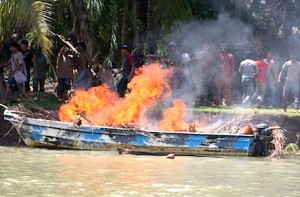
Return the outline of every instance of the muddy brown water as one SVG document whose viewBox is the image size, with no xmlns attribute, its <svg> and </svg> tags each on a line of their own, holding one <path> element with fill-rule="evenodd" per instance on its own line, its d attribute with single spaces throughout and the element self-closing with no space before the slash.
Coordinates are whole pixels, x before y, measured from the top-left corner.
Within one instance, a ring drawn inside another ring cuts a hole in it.
<svg viewBox="0 0 300 197">
<path fill-rule="evenodd" d="M 116 152 L 79 151 L 38 149 L 7 147 L 0 147 L 0 196 L 10 197 L 16 196 L 29 197 L 36 196 L 40 197 L 65 196 L 82 196 L 97 197 L 101 196 L 116 197 L 140 196 L 144 197 L 159 196 L 163 197 L 174 196 L 196 197 L 201 196 L 266 196 L 275 197 L 283 196 L 298 197 L 300 189 L 300 157 L 292 157 L 280 159 L 272 159 L 261 157 L 257 158 L 253 157 L 182 157 L 178 156 L 171 160 L 165 157 L 153 156 L 120 155 Z"/>
<path fill-rule="evenodd" d="M 0 141 L 0 145 L 11 145 L 10 147 L 0 146 L 0 197 L 21 196 L 40 196 L 107 196 L 111 197 L 144 196 L 232 196 L 299 196 L 300 186 L 300 157 L 286 155 L 281 159 L 273 159 L 262 157 L 177 157 L 171 160 L 165 157 L 151 156 L 118 155 L 117 151 L 107 152 L 59 150 L 35 149 L 23 147 L 19 148 L 14 147 L 19 138 L 14 129 L 4 140 Z M 300 118 L 274 117 L 283 122 L 282 126 L 288 130 L 287 137 L 287 142 L 295 142 L 295 137 L 299 127 Z M 11 124 L 3 119 L 3 108 L 0 112 L 0 139 L 11 128 Z"/>
</svg>

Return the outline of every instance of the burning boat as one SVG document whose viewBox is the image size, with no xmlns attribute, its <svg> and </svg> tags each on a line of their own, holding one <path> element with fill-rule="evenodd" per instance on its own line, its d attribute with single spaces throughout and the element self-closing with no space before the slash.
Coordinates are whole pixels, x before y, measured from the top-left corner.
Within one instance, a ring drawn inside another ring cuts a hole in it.
<svg viewBox="0 0 300 197">
<path fill-rule="evenodd" d="M 252 155 L 267 156 L 274 144 L 276 150 L 280 151 L 283 135 L 274 135 L 274 131 L 268 126 L 251 127 L 249 132 L 238 132 L 250 122 L 249 118 L 239 115 L 240 120 L 234 119 L 215 124 L 207 117 L 195 118 L 194 114 L 189 114 L 184 101 L 180 99 L 172 97 L 172 90 L 169 79 L 172 69 L 161 69 L 160 65 L 153 64 L 142 68 L 140 75 L 134 77 L 128 85 L 130 92 L 122 99 L 106 85 L 91 88 L 87 91 L 76 91 L 74 97 L 67 103 L 61 106 L 58 112 L 58 118 L 35 116 L 34 112 L 23 110 L 19 111 L 5 110 L 5 119 L 14 124 L 23 140 L 28 146 L 35 147 L 64 148 L 82 150 L 128 150 L 132 153 L 139 154 L 154 154 L 163 155 L 171 153 L 178 155 L 192 155 L 196 156 L 209 155 Z M 279 136 L 279 146 L 274 143 L 274 137 Z"/>
<path fill-rule="evenodd" d="M 190 156 L 214 156 L 218 155 L 235 156 L 268 156 L 272 147 L 272 129 L 265 125 L 258 125 L 253 133 L 246 134 L 240 133 L 234 134 L 185 132 L 181 132 L 146 130 L 140 130 L 128 128 L 117 128 L 111 127 L 71 124 L 73 123 L 32 118 L 26 117 L 8 110 L 4 111 L 4 118 L 12 123 L 17 129 L 19 134 L 28 147 L 38 147 L 83 150 L 95 150 L 99 151 L 125 149 L 133 153 L 138 154 L 166 155 L 170 154 Z"/>
</svg>

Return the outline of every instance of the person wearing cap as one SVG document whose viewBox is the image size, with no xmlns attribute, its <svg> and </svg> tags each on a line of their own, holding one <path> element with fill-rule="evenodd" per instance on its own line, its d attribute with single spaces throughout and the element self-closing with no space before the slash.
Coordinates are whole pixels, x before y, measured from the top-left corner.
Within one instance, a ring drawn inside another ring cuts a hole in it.
<svg viewBox="0 0 300 197">
<path fill-rule="evenodd" d="M 9 60 L 7 64 L 11 66 L 9 74 L 8 82 L 6 85 L 6 92 L 4 100 L 6 102 L 9 94 L 9 90 L 11 90 L 13 94 L 14 98 L 14 103 L 17 99 L 17 94 L 15 93 L 21 89 L 21 91 L 25 99 L 29 99 L 24 88 L 24 84 L 27 80 L 27 76 L 24 59 L 23 60 L 23 55 L 20 48 L 19 44 L 15 42 L 14 42 L 10 44 L 10 49 L 12 52 L 11 58 Z"/>
<path fill-rule="evenodd" d="M 27 81 L 25 83 L 25 89 L 28 95 L 29 95 L 30 89 L 30 80 L 31 76 L 30 71 L 33 66 L 34 70 L 34 78 L 37 74 L 36 64 L 34 60 L 34 56 L 32 52 L 29 50 L 28 45 L 28 41 L 23 39 L 19 42 L 21 49 L 23 53 L 23 56 L 25 63 L 27 74 Z"/>
<path fill-rule="evenodd" d="M 178 50 L 177 46 L 175 42 L 171 42 L 171 44 L 170 42 L 168 46 L 169 48 L 168 47 L 169 54 L 169 58 L 171 63 L 170 64 L 174 66 L 180 66 L 182 59 L 180 52 Z"/>
<path fill-rule="evenodd" d="M 117 73 L 121 73 L 123 76 L 123 77 L 117 86 L 117 91 L 120 97 L 124 97 L 127 90 L 127 85 L 131 80 L 133 78 L 135 66 L 134 65 L 134 60 L 132 55 L 130 54 L 128 46 L 125 43 L 121 48 L 122 63 L 122 67 L 121 70 Z"/>
</svg>

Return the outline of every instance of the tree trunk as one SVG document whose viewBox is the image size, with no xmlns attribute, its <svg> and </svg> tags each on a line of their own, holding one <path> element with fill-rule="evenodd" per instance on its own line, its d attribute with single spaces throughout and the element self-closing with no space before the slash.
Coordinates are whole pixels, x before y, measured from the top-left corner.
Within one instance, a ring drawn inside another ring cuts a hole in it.
<svg viewBox="0 0 300 197">
<path fill-rule="evenodd" d="M 155 15 L 158 13 L 155 13 L 155 8 L 158 2 L 157 0 L 148 0 L 147 20 L 147 41 L 148 53 L 153 54 L 155 54 L 157 50 L 156 42 L 157 40 L 156 24 L 155 19 Z"/>
<path fill-rule="evenodd" d="M 1 80 L 0 82 L 0 99 L 3 99 L 5 96 L 5 88 L 3 86 Z M 0 78 L 1 79 L 1 76 Z"/>
<path fill-rule="evenodd" d="M 246 20 L 246 18 L 248 14 L 245 8 L 246 8 L 246 6 L 247 2 L 238 0 L 234 0 L 234 12 L 235 14 L 238 18 Z"/>
<path fill-rule="evenodd" d="M 93 40 L 90 33 L 90 27 L 88 17 L 88 13 L 87 4 L 83 1 L 85 0 L 71 0 L 70 3 L 70 7 L 72 18 L 73 24 L 72 28 L 71 33 L 74 34 L 77 39 L 78 42 L 85 42 L 87 49 L 88 52 L 91 56 L 94 52 L 93 49 L 95 48 L 93 44 Z"/>
<path fill-rule="evenodd" d="M 283 26 L 284 34 L 285 43 L 289 46 L 293 45 L 294 41 L 292 39 L 292 25 L 293 27 L 292 20 L 293 7 L 294 9 L 292 0 L 282 0 L 285 5 L 284 14 Z"/>
<path fill-rule="evenodd" d="M 124 0 L 124 5 L 122 21 L 122 36 L 121 38 L 122 44 L 129 44 L 130 34 L 130 29 L 129 12 L 131 4 L 131 1 L 129 0 Z"/>
<path fill-rule="evenodd" d="M 143 3 L 142 0 L 135 0 L 135 14 L 134 12 L 135 18 L 135 25 L 136 25 L 134 33 L 134 44 L 140 46 L 141 38 L 140 39 L 142 21 L 142 17 L 141 12 Z"/>
<path fill-rule="evenodd" d="M 143 49 L 143 44 L 142 33 L 145 29 L 144 30 L 145 25 L 144 22 L 145 16 L 147 21 L 147 17 L 145 9 L 145 2 L 142 0 L 135 0 L 135 13 L 136 25 L 134 39 L 134 44 L 138 46 L 142 51 Z"/>
</svg>

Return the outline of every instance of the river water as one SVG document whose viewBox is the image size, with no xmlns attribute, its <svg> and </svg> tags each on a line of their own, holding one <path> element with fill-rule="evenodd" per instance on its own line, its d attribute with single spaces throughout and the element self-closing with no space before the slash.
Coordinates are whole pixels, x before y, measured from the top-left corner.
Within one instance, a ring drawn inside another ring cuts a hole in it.
<svg viewBox="0 0 300 197">
<path fill-rule="evenodd" d="M 177 157 L 173 160 L 158 156 L 146 156 L 120 155 L 115 152 L 101 152 L 56 150 L 21 148 L 0 147 L 0 196 L 35 196 L 39 197 L 46 196 L 110 196 L 114 197 L 131 196 L 215 196 L 300 196 L 300 157 L 291 157 L 283 159 L 277 159 L 242 157 L 224 157 L 220 158 L 204 157 Z"/>
</svg>

